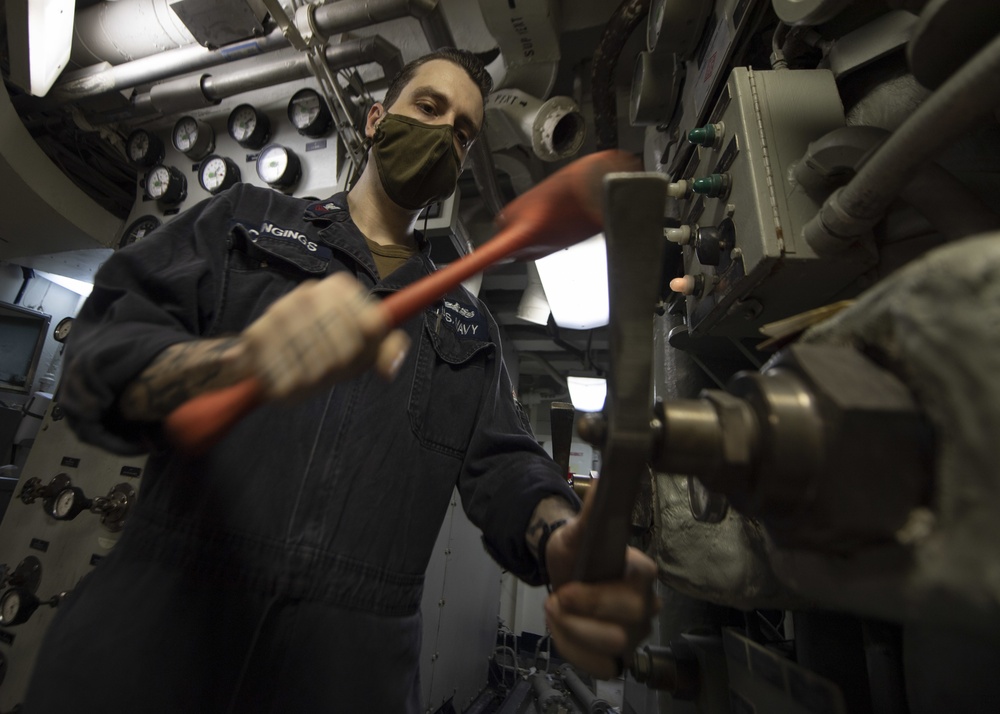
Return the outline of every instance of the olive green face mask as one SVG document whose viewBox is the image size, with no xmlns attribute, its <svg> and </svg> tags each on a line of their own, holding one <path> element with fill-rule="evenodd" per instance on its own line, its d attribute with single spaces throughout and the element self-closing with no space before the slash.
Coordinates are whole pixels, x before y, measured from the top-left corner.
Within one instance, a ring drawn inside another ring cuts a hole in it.
<svg viewBox="0 0 1000 714">
<path fill-rule="evenodd" d="M 405 209 L 416 210 L 446 198 L 454 192 L 460 170 L 460 161 L 454 146 L 453 126 L 449 125 L 429 125 L 404 116 L 388 113 L 375 130 L 372 151 L 382 184 L 389 198 Z"/>
</svg>

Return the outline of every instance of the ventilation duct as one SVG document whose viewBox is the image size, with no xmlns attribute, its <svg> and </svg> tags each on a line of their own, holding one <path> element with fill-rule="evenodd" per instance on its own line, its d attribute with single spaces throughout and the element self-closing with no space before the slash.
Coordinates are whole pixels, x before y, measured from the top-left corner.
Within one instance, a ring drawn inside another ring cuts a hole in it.
<svg viewBox="0 0 1000 714">
<path fill-rule="evenodd" d="M 584 119 L 575 100 L 562 96 L 553 97 L 544 102 L 517 89 L 504 89 L 491 93 L 486 104 L 486 133 L 490 146 L 495 150 L 521 145 L 530 146 L 535 155 L 545 161 L 556 161 L 569 158 L 577 154 L 583 145 L 586 131 Z"/>
<path fill-rule="evenodd" d="M 487 68 L 493 78 L 496 88 L 515 87 L 536 97 L 547 98 L 550 94 L 555 82 L 560 56 L 558 22 L 555 0 L 540 0 L 529 3 L 517 3 L 506 0 L 480 0 L 479 4 L 487 28 L 498 44 L 501 55 Z"/>
</svg>

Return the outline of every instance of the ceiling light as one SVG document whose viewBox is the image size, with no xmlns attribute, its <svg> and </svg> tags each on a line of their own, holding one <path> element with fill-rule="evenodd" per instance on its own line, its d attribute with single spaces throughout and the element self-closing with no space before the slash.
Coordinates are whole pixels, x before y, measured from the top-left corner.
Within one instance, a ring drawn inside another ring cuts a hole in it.
<svg viewBox="0 0 1000 714">
<path fill-rule="evenodd" d="M 35 96 L 45 96 L 67 64 L 71 53 L 75 0 L 6 0 L 7 33 L 9 48 L 11 81 Z"/>
<path fill-rule="evenodd" d="M 604 408 L 607 392 L 607 381 L 603 378 L 578 377 L 568 376 L 567 381 L 571 401 L 575 409 L 585 412 L 595 412 L 600 411 Z"/>
<path fill-rule="evenodd" d="M 35 270 L 36 275 L 63 287 L 84 297 L 89 296 L 93 289 L 93 283 L 37 270 Z"/>
<path fill-rule="evenodd" d="M 536 267 L 533 262 L 526 263 L 528 284 L 522 295 L 517 311 L 516 316 L 520 319 L 540 325 L 547 325 L 551 311 Z"/>
<path fill-rule="evenodd" d="M 554 322 L 560 327 L 571 329 L 589 329 L 607 325 L 609 320 L 608 281 L 606 248 L 603 233 L 573 246 L 535 261 Z"/>
</svg>

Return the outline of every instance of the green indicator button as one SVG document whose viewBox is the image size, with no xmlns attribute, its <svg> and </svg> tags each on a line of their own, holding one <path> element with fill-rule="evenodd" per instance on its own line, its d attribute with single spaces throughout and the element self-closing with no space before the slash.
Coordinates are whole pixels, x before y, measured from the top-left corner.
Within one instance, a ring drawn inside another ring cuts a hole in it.
<svg viewBox="0 0 1000 714">
<path fill-rule="evenodd" d="M 713 123 L 708 125 L 690 130 L 688 137 L 688 141 L 692 144 L 708 147 L 714 145 L 717 137 L 716 127 Z"/>
<path fill-rule="evenodd" d="M 694 193 L 705 195 L 709 197 L 717 197 L 721 195 L 725 192 L 727 182 L 724 176 L 720 174 L 712 174 L 708 176 L 694 179 L 692 183 L 692 189 Z"/>
</svg>

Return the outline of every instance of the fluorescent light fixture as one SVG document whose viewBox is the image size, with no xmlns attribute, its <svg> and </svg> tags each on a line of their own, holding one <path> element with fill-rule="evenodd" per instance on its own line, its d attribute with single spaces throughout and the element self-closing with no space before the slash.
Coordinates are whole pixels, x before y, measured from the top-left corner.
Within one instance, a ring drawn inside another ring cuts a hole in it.
<svg viewBox="0 0 1000 714">
<path fill-rule="evenodd" d="M 609 320 L 608 276 L 605 240 L 602 233 L 574 246 L 557 252 L 535 262 L 554 321 L 560 327 L 571 329 L 589 329 L 607 325 Z"/>
<path fill-rule="evenodd" d="M 71 53 L 75 4 L 75 0 L 7 0 L 6 7 L 10 61 L 10 80 L 34 96 L 45 96 L 67 64 Z"/>
<path fill-rule="evenodd" d="M 539 325 L 547 325 L 551 311 L 536 267 L 533 262 L 526 263 L 528 284 L 519 303 L 516 315 L 519 319 Z"/>
<path fill-rule="evenodd" d="M 93 289 L 93 283 L 83 281 L 42 271 L 36 270 L 36 275 L 50 281 L 84 297 L 89 296 Z"/>
<path fill-rule="evenodd" d="M 597 412 L 603 409 L 607 393 L 607 383 L 605 379 L 601 378 L 580 377 L 568 376 L 567 381 L 571 401 L 575 409 L 585 412 Z"/>
</svg>

